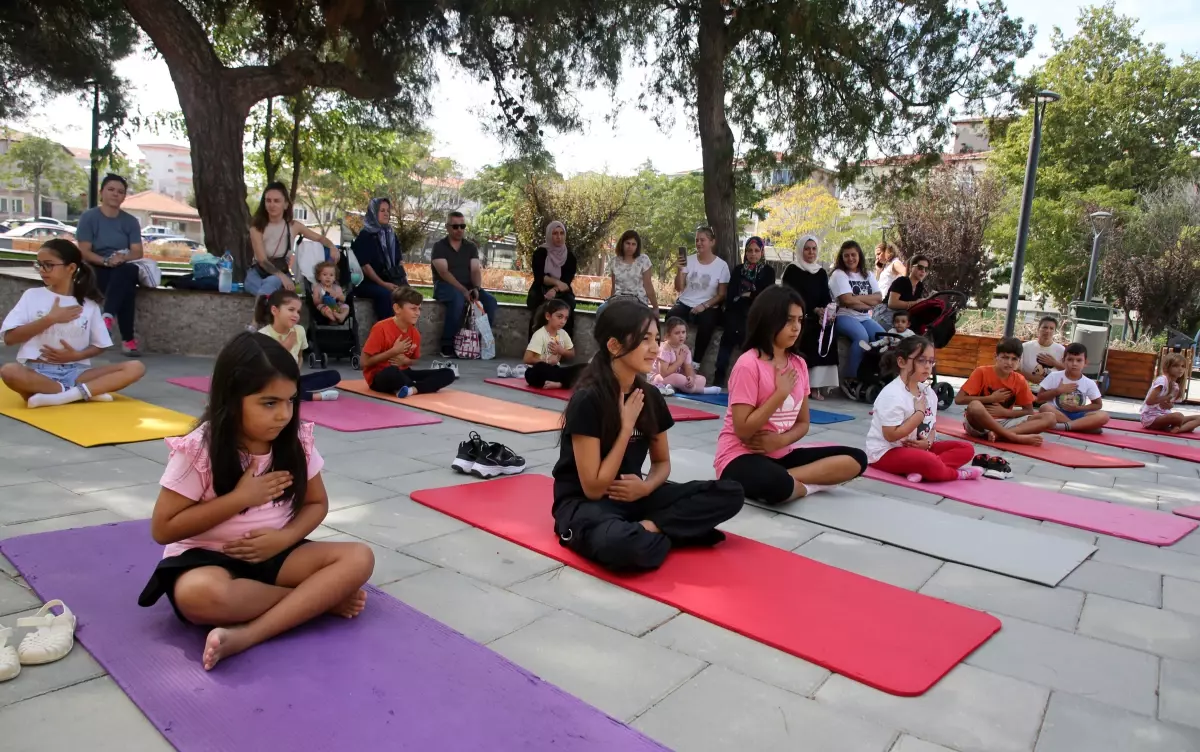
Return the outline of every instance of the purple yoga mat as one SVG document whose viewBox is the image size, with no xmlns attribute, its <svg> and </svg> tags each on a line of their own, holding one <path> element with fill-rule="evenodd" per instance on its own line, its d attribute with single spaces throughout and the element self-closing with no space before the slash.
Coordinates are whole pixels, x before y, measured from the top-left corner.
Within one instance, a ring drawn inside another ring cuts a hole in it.
<svg viewBox="0 0 1200 752">
<path fill-rule="evenodd" d="M 260 749 L 303 750 L 437 750 L 441 752 L 512 750 L 567 752 L 664 750 L 660 745 L 502 657 L 380 591 L 371 588 L 366 610 L 354 621 L 325 616 L 219 664 L 212 673 L 199 665 L 205 631 L 178 622 L 165 598 L 149 609 L 135 603 L 163 549 L 151 540 L 146 520 L 21 536 L 0 542 L 2 550 L 42 599 L 61 598 L 78 616 L 77 637 L 166 738 L 181 752 Z"/>
<path fill-rule="evenodd" d="M 342 391 L 338 400 L 328 402 L 314 401 L 301 403 L 301 418 L 330 429 L 345 432 L 356 432 L 390 428 L 435 424 L 442 422 L 440 418 L 425 413 L 409 410 L 374 400 L 366 400 L 353 397 Z M 168 383 L 205 393 L 209 390 L 210 378 L 205 376 L 167 378 Z"/>
</svg>

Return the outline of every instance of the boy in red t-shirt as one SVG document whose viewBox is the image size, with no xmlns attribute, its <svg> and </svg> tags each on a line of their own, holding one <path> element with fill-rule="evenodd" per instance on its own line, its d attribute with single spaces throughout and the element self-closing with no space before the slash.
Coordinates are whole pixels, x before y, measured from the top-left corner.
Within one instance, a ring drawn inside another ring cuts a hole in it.
<svg viewBox="0 0 1200 752">
<path fill-rule="evenodd" d="M 377 322 L 372 328 L 363 349 L 363 371 L 365 379 L 372 390 L 392 394 L 402 398 L 421 393 L 434 393 L 454 382 L 454 372 L 447 368 L 420 370 L 410 368 L 419 359 L 421 338 L 417 327 L 423 295 L 409 287 L 400 287 L 392 292 L 393 317 Z"/>
<path fill-rule="evenodd" d="M 1047 413 L 1039 413 L 1034 404 L 1034 396 L 1025 377 L 1018 371 L 1023 351 L 1023 344 L 1019 339 L 1011 337 L 1002 339 L 997 345 L 994 366 L 981 366 L 975 369 L 956 396 L 955 404 L 966 405 L 964 427 L 969 435 L 986 440 L 1040 446 L 1043 440 L 1039 434 L 1054 428 L 1054 416 Z"/>
</svg>

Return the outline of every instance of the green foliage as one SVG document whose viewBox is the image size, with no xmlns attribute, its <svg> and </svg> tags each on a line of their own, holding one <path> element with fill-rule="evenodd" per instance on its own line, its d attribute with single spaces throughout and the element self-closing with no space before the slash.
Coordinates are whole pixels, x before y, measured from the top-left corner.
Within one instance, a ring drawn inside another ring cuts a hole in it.
<svg viewBox="0 0 1200 752">
<path fill-rule="evenodd" d="M 26 135 L 20 140 L 12 141 L 6 154 L 0 157 L 0 165 L 9 181 L 21 180 L 33 191 L 34 199 L 31 215 L 37 216 L 41 214 L 41 198 L 50 194 L 66 197 L 77 191 L 81 185 L 79 179 L 82 171 L 74 162 L 64 147 L 53 141 L 42 137 Z"/>
<path fill-rule="evenodd" d="M 116 174 L 126 178 L 128 185 L 128 195 L 148 190 L 152 187 L 147 167 L 141 163 L 134 163 L 122 152 L 118 150 L 113 150 L 98 163 L 98 178 L 103 179 L 104 175 L 110 173 Z"/>
<path fill-rule="evenodd" d="M 536 150 L 527 155 L 483 167 L 473 178 L 466 181 L 462 188 L 462 197 L 479 203 L 482 207 L 471 220 L 468 232 L 481 246 L 492 240 L 516 234 L 515 214 L 518 206 L 524 199 L 525 188 L 531 178 L 562 180 L 555 169 L 553 156 L 543 150 Z"/>
<path fill-rule="evenodd" d="M 645 164 L 635 178 L 635 191 L 625 217 L 625 225 L 638 231 L 642 241 L 642 250 L 650 259 L 659 277 L 667 276 L 675 263 L 677 246 L 683 245 L 692 248 L 696 226 L 706 224 L 702 175 L 697 172 L 671 176 L 655 172 L 650 164 Z"/>
<path fill-rule="evenodd" d="M 768 243 L 777 247 L 794 248 L 798 240 L 805 235 L 812 234 L 822 237 L 836 223 L 841 213 L 838 202 L 826 188 L 813 182 L 805 182 L 782 190 L 766 199 L 758 205 L 766 212 L 766 219 L 760 224 L 759 232 Z"/>
<path fill-rule="evenodd" d="M 1178 325 L 1195 318 L 1200 297 L 1200 199 L 1191 183 L 1175 181 L 1142 196 L 1140 209 L 1124 230 L 1115 236 L 1101 269 L 1100 284 L 1126 312 L 1137 311 L 1143 334 L 1156 335 L 1168 327 Z"/>
<path fill-rule="evenodd" d="M 1046 109 L 1027 257 L 1027 277 L 1041 290 L 1064 303 L 1083 293 L 1092 235 L 1085 215 L 1100 208 L 1115 213 L 1119 228 L 1135 212 L 1136 196 L 1176 177 L 1197 177 L 1198 164 L 1190 155 L 1200 140 L 1200 61 L 1186 54 L 1174 62 L 1160 45 L 1147 44 L 1136 30 L 1136 19 L 1117 15 L 1112 4 L 1080 10 L 1077 33 L 1069 38 L 1056 28 L 1052 36 L 1053 53 L 1027 80 L 1025 90 L 1051 89 L 1064 97 Z M 1014 247 L 1020 197 L 1032 126 L 1032 111 L 1003 128 L 993 128 L 995 150 L 991 161 L 1010 187 L 1006 210 L 991 238 L 998 257 L 1010 258 Z"/>
<path fill-rule="evenodd" d="M 519 203 L 514 214 L 518 256 L 526 260 L 545 240 L 545 228 L 553 220 L 563 221 L 567 232 L 567 245 L 575 255 L 580 269 L 584 269 L 597 257 L 611 252 L 621 229 L 618 223 L 627 211 L 637 184 L 634 177 L 618 177 L 597 173 L 584 173 L 565 180 L 531 177 L 524 189 L 524 200 Z"/>
</svg>

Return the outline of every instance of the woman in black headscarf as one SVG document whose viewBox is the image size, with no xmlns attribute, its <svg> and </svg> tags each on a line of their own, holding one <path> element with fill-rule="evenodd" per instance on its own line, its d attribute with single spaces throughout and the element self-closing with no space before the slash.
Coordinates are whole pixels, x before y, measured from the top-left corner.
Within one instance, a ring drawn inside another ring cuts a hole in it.
<svg viewBox="0 0 1200 752">
<path fill-rule="evenodd" d="M 364 279 L 355 289 L 355 296 L 371 299 L 377 320 L 381 321 L 393 315 L 391 296 L 393 290 L 408 284 L 407 275 L 402 262 L 403 249 L 399 248 L 395 234 L 390 223 L 391 201 L 385 197 L 372 198 L 364 217 L 363 227 L 353 242 L 351 248 L 362 269 Z"/>
</svg>

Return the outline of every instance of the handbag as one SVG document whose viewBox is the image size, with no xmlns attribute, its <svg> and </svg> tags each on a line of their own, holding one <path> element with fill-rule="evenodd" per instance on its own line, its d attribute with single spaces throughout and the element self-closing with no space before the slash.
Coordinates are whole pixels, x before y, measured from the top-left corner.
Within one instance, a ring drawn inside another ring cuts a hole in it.
<svg viewBox="0 0 1200 752">
<path fill-rule="evenodd" d="M 470 302 L 468 311 L 474 328 L 478 333 L 480 338 L 480 359 L 489 360 L 496 358 L 496 342 L 485 310 L 479 301 Z"/>
<path fill-rule="evenodd" d="M 156 288 L 161 284 L 162 278 L 162 271 L 155 260 L 144 258 L 140 258 L 128 263 L 134 263 L 138 271 L 138 282 L 140 286 L 148 288 Z"/>
<path fill-rule="evenodd" d="M 475 316 L 473 314 L 473 307 L 468 303 L 464 324 L 454 338 L 454 349 L 456 357 L 460 359 L 480 359 L 482 354 L 482 337 L 476 326 Z"/>
</svg>

